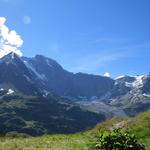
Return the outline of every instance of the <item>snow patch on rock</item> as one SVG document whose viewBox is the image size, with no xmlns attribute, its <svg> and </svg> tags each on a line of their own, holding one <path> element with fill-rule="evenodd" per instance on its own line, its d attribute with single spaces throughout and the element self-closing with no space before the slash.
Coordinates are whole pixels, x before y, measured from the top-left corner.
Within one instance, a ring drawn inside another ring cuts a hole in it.
<svg viewBox="0 0 150 150">
<path fill-rule="evenodd" d="M 115 80 L 121 79 L 125 77 L 125 75 L 123 75 L 116 77 Z"/>
<path fill-rule="evenodd" d="M 8 89 L 7 95 L 10 95 L 14 93 L 14 92 L 12 89 Z"/>
<path fill-rule="evenodd" d="M 33 66 L 26 61 L 24 61 L 24 63 L 28 69 L 32 71 L 38 78 L 42 80 L 46 80 L 46 76 L 43 74 L 39 74 Z"/>
<path fill-rule="evenodd" d="M 143 77 L 145 76 L 142 75 L 140 76 L 136 76 L 136 79 L 132 84 L 134 88 L 139 88 L 143 86 Z"/>
</svg>

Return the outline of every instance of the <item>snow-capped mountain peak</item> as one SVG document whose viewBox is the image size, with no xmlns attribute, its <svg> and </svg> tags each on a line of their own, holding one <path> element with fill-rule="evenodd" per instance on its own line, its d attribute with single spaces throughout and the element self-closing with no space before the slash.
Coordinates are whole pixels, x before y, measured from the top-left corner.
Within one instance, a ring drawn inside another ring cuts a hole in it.
<svg viewBox="0 0 150 150">
<path fill-rule="evenodd" d="M 94 98 L 99 98 L 106 99 L 120 96 L 124 95 L 133 90 L 148 94 L 149 92 L 150 73 L 146 75 L 138 76 L 133 76 L 125 75 L 118 77 L 115 79 L 108 78 L 96 75 L 91 75 L 84 73 L 77 73 L 75 74 L 63 69 L 63 67 L 54 60 L 41 55 L 37 55 L 33 58 L 21 57 L 16 54 L 12 52 L 0 59 L 0 88 L 3 88 L 3 84 L 8 87 L 6 88 L 21 92 L 24 94 L 35 95 L 35 93 L 40 93 L 41 96 L 46 90 L 46 93 L 53 92 L 57 94 L 62 96 L 66 96 L 75 98 L 82 97 L 90 100 Z"/>
<path fill-rule="evenodd" d="M 124 84 L 128 87 L 135 88 L 140 88 L 144 85 L 143 84 L 144 75 L 136 76 L 122 75 L 124 76 L 120 76 L 115 79 L 117 85 L 119 82 L 124 83 L 126 83 Z"/>
<path fill-rule="evenodd" d="M 141 88 L 143 85 L 143 79 L 144 75 L 140 75 L 142 76 L 135 76 L 135 80 L 132 84 L 133 87 L 136 88 Z"/>
</svg>

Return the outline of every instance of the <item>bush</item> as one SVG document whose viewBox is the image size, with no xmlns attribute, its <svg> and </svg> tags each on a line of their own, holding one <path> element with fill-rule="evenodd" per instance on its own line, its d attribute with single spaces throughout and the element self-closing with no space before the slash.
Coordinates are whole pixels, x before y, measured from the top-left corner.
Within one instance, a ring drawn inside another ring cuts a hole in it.
<svg viewBox="0 0 150 150">
<path fill-rule="evenodd" d="M 116 129 L 116 130 L 108 132 L 109 131 L 106 131 L 102 133 L 99 134 L 95 147 L 98 150 L 145 150 L 145 146 L 141 144 L 138 143 L 135 137 L 136 136 L 132 134 L 132 136 L 128 131 L 124 131 L 120 129 Z"/>
</svg>

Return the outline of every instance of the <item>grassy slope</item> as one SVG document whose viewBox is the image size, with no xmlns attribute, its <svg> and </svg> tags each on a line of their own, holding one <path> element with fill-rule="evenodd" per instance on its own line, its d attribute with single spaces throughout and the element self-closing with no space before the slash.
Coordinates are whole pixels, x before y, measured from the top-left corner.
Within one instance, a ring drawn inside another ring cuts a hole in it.
<svg viewBox="0 0 150 150">
<path fill-rule="evenodd" d="M 73 103 L 68 103 L 66 99 L 64 99 L 54 96 L 50 96 L 46 98 L 42 97 L 27 97 L 20 95 L 8 95 L 0 99 L 0 133 L 7 133 L 11 131 L 14 131 L 26 133 L 34 136 L 46 134 L 51 134 L 55 133 L 59 134 L 62 133 L 66 134 L 69 133 L 73 133 L 85 130 L 95 126 L 97 124 L 96 123 L 100 122 L 105 119 L 105 118 L 104 114 L 98 114 L 81 109 L 80 107 Z"/>
<path fill-rule="evenodd" d="M 128 128 L 132 131 L 131 132 L 135 134 L 140 142 L 146 145 L 147 150 L 150 150 L 150 111 L 138 115 L 137 117 L 136 117 L 129 119 L 124 120 L 115 118 L 109 121 L 107 121 L 98 125 L 95 129 L 86 132 L 69 135 L 47 135 L 39 137 L 27 138 L 7 138 L 9 137 L 4 138 L 0 138 L 0 150 L 27 150 L 88 150 L 88 147 L 89 143 L 93 142 L 94 137 L 96 133 L 100 130 L 107 130 L 111 128 L 113 126 L 121 122 L 121 126 L 125 127 L 123 128 Z"/>
</svg>

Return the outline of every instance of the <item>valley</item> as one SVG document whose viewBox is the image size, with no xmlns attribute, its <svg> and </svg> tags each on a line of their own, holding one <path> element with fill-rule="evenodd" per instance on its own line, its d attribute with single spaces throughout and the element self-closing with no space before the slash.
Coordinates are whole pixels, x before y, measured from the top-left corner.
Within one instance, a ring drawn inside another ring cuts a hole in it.
<svg viewBox="0 0 150 150">
<path fill-rule="evenodd" d="M 118 118 L 112 118 L 114 119 L 99 124 L 94 128 L 85 132 L 79 132 L 74 134 L 64 135 L 65 134 L 46 135 L 35 137 L 30 137 L 23 135 L 8 134 L 4 137 L 0 137 L 0 150 L 22 149 L 31 150 L 50 150 L 48 149 L 57 150 L 85 150 L 92 150 L 94 149 L 90 147 L 95 143 L 96 143 L 96 137 L 99 132 L 100 131 L 111 130 L 109 129 L 119 124 L 122 124 L 121 128 L 124 128 L 129 129 L 131 133 L 135 134 L 139 142 L 145 145 L 146 146 L 146 150 L 150 150 L 150 144 L 149 146 L 150 140 L 150 115 L 150 111 L 147 111 L 147 112 L 139 114 L 139 115 L 133 118 L 128 118 L 124 119 Z"/>
</svg>

